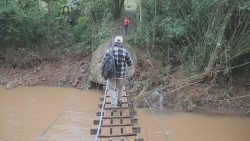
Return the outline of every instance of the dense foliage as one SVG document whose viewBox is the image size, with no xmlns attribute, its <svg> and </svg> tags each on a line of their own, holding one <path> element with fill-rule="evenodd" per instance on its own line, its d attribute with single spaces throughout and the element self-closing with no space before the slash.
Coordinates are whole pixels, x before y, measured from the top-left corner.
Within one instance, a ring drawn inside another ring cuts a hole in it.
<svg viewBox="0 0 250 141">
<path fill-rule="evenodd" d="M 233 60 L 250 53 L 250 2 L 247 0 L 184 0 L 133 0 L 138 3 L 137 20 L 137 29 L 132 39 L 136 45 L 146 48 L 155 57 L 161 58 L 164 64 L 171 64 L 180 65 L 182 69 L 186 74 L 203 72 L 207 75 L 216 68 L 225 69 L 233 65 Z M 110 37 L 113 31 L 110 27 L 114 28 L 113 18 L 121 24 L 121 19 L 119 19 L 124 11 L 124 0 L 24 0 L 2 0 L 0 3 L 0 46 L 2 51 L 10 48 L 15 50 L 22 49 L 34 50 L 45 56 L 49 53 L 61 54 L 64 53 L 72 53 L 81 54 L 87 48 L 95 49 L 99 43 Z M 0 52 L 0 58 L 3 58 Z"/>
<path fill-rule="evenodd" d="M 57 52 L 64 53 L 62 52 L 76 51 L 76 53 L 81 53 L 87 47 L 93 46 L 93 44 L 98 44 L 100 39 L 105 37 L 101 36 L 96 37 L 104 22 L 104 18 L 111 18 L 110 14 L 111 8 L 107 8 L 107 1 L 97 0 L 95 1 L 89 0 L 76 1 L 64 0 L 4 0 L 0 2 L 0 43 L 3 49 L 7 47 L 20 48 L 26 48 L 39 51 L 48 49 L 56 49 Z"/>
<path fill-rule="evenodd" d="M 144 0 L 139 4 L 138 11 L 137 22 L 139 26 L 136 34 L 134 40 L 138 45 L 148 48 L 148 50 L 153 50 L 153 56 L 163 58 L 165 58 L 163 62 L 169 63 L 180 64 L 183 71 L 190 74 L 190 72 L 194 73 L 206 71 L 206 70 L 211 71 L 216 67 L 220 67 L 222 69 L 231 66 L 232 60 L 242 55 L 249 53 L 250 51 L 250 2 L 246 0 L 241 0 L 237 1 L 231 0 L 225 0 L 223 1 L 217 0 Z"/>
<path fill-rule="evenodd" d="M 41 8 L 37 2 L 37 1 L 28 0 L 27 2 L 12 0 L 9 0 L 5 1 L 1 1 L 0 4 L 0 25 L 1 29 L 0 38 L 1 43 L 12 44 L 21 46 L 26 44 L 30 44 L 33 42 L 39 42 L 40 39 L 41 41 L 44 36 L 45 27 L 43 24 L 43 18 L 45 14 L 45 11 Z"/>
</svg>

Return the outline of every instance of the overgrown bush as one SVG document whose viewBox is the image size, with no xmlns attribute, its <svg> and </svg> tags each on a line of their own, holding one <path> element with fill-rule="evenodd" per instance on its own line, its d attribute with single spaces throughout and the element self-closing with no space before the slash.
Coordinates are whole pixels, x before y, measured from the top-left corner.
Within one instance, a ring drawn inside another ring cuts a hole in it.
<svg viewBox="0 0 250 141">
<path fill-rule="evenodd" d="M 9 0 L 7 1 L 1 1 L 0 4 L 0 28 L 1 26 L 0 35 L 0 40 L 1 44 L 10 44 L 14 46 L 24 47 L 27 46 L 40 42 L 45 36 L 45 27 L 43 24 L 43 17 L 45 13 L 45 11 L 39 6 L 38 1 L 32 0 L 24 1 Z"/>
<path fill-rule="evenodd" d="M 107 8 L 107 1 L 99 1 L 85 0 L 78 2 L 73 1 L 72 6 L 66 8 L 67 12 L 62 13 L 66 6 L 67 0 L 54 0 L 50 1 L 44 0 L 28 0 L 24 1 L 20 0 L 9 0 L 5 1 L 0 1 L 0 42 L 2 53 L 4 52 L 6 48 L 11 47 L 17 52 L 21 49 L 25 48 L 41 57 L 56 56 L 69 53 L 79 55 L 84 52 L 86 48 L 90 47 L 95 48 L 104 39 L 111 36 L 109 31 L 105 27 L 106 22 L 111 18 L 110 14 L 111 8 Z"/>
<path fill-rule="evenodd" d="M 137 15 L 137 20 L 138 28 L 137 32 L 134 36 L 134 43 L 148 49 L 154 57 L 158 57 L 165 62 L 170 62 L 174 64 L 181 64 L 182 71 L 186 74 L 195 73 L 200 73 L 205 72 L 205 77 L 215 69 L 225 69 L 231 66 L 231 61 L 239 56 L 250 52 L 249 44 L 250 42 L 250 23 L 250 11 L 249 9 L 250 5 L 249 1 L 245 0 L 236 1 L 230 0 L 223 1 L 215 0 L 187 0 L 179 1 L 171 0 L 167 1 L 163 0 L 146 0 L 139 4 Z"/>
</svg>

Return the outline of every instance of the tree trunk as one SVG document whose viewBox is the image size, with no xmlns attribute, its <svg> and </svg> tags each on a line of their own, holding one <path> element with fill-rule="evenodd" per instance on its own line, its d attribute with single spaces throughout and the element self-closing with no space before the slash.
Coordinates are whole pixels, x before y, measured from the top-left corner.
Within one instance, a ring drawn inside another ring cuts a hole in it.
<svg viewBox="0 0 250 141">
<path fill-rule="evenodd" d="M 140 0 L 140 32 L 139 35 L 141 39 L 142 33 L 142 0 Z"/>
<path fill-rule="evenodd" d="M 224 38 L 224 33 L 227 25 L 231 18 L 233 10 L 233 8 L 230 8 L 226 16 L 225 17 L 224 21 L 223 21 L 221 29 L 218 34 L 218 39 L 216 45 L 216 46 L 213 52 L 210 56 L 210 57 L 207 67 L 205 71 L 206 74 L 209 74 L 213 69 L 215 65 L 218 58 L 219 54 L 220 53 L 222 49 L 222 45 L 224 41 L 225 37 Z"/>
<path fill-rule="evenodd" d="M 225 30 L 227 26 L 230 21 L 234 8 L 235 7 L 233 7 L 229 9 L 226 15 L 222 24 L 221 23 L 221 27 L 218 33 L 218 37 L 214 51 L 211 53 L 209 61 L 205 71 L 202 75 L 200 75 L 197 77 L 195 77 L 191 78 L 191 81 L 201 81 L 207 78 L 207 77 L 211 77 L 212 76 L 212 72 L 215 66 L 218 59 L 218 57 L 220 53 L 222 50 L 222 45 L 225 40 L 225 35 L 224 37 Z"/>
<path fill-rule="evenodd" d="M 124 1 L 126 0 L 113 0 L 112 5 L 112 11 L 114 18 L 115 19 L 116 19 L 120 18 L 122 9 L 124 5 Z"/>
<path fill-rule="evenodd" d="M 153 41 L 152 46 L 152 50 L 154 50 L 155 46 L 155 42 L 156 30 L 156 26 L 157 14 L 157 10 L 156 12 L 157 8 L 157 1 L 155 0 L 154 11 L 154 15 L 155 13 L 154 18 L 154 22 L 153 35 L 153 39 L 152 43 Z"/>
</svg>

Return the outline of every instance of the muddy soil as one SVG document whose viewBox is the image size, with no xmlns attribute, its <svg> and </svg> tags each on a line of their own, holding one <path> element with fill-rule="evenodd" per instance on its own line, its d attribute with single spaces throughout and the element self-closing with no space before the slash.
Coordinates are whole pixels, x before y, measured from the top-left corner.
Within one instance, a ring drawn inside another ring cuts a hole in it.
<svg viewBox="0 0 250 141">
<path fill-rule="evenodd" d="M 151 106 L 158 107 L 162 106 L 172 110 L 206 112 L 211 113 L 222 114 L 243 115 L 250 116 L 250 87 L 246 86 L 240 85 L 229 91 L 226 87 L 217 86 L 213 84 L 205 83 L 191 84 L 187 84 L 179 80 L 175 68 L 171 68 L 171 66 L 167 66 L 163 67 L 160 62 L 151 60 L 142 55 L 138 55 L 138 63 L 135 72 L 134 77 L 130 80 L 128 92 L 134 95 L 139 95 L 136 99 L 139 106 L 144 107 L 148 107 L 143 97 L 147 98 Z M 78 57 L 68 57 L 68 58 L 53 62 L 43 62 L 31 68 L 0 68 L 0 83 L 7 88 L 14 88 L 19 85 L 28 86 L 52 86 L 85 89 L 89 87 L 89 79 L 90 69 L 89 69 L 91 58 L 91 53 Z M 161 102 L 158 94 L 160 94 L 163 100 Z M 137 54 L 142 54 L 141 52 Z"/>
<path fill-rule="evenodd" d="M 77 89 L 83 88 L 88 80 L 89 69 L 90 55 L 86 55 L 80 58 L 70 57 L 59 61 L 51 62 L 42 62 L 39 64 L 33 67 L 29 68 L 0 68 L 0 83 L 8 88 L 13 88 L 19 85 L 30 86 L 35 86 L 39 85 L 46 86 L 53 86 L 70 87 L 79 88 Z"/>
</svg>

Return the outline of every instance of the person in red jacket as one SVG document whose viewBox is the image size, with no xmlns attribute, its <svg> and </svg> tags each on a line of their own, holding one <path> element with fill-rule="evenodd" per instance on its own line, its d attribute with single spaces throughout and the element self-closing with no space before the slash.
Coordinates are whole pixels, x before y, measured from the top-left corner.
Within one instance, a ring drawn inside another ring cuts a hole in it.
<svg viewBox="0 0 250 141">
<path fill-rule="evenodd" d="M 123 23 L 125 28 L 126 34 L 127 36 L 127 32 L 129 23 L 129 19 L 127 17 L 125 18 Z"/>
</svg>

